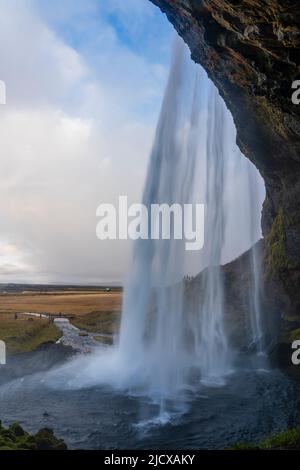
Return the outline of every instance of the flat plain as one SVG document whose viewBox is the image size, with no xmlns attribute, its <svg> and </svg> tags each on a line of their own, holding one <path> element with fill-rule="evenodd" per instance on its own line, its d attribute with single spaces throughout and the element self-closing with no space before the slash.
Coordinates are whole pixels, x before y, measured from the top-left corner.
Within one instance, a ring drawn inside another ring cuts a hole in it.
<svg viewBox="0 0 300 470">
<path fill-rule="evenodd" d="M 122 288 L 113 288 L 109 291 L 99 288 L 69 288 L 59 287 L 43 288 L 31 286 L 29 289 L 11 288 L 7 293 L 4 289 L 0 294 L 0 339 L 6 341 L 8 349 L 11 353 L 16 353 L 30 351 L 46 342 L 55 342 L 60 336 L 60 332 L 53 323 L 43 318 L 25 315 L 24 313 L 50 314 L 55 315 L 61 314 L 71 316 L 71 323 L 83 330 L 108 334 L 115 332 L 118 328 L 122 306 Z"/>
</svg>

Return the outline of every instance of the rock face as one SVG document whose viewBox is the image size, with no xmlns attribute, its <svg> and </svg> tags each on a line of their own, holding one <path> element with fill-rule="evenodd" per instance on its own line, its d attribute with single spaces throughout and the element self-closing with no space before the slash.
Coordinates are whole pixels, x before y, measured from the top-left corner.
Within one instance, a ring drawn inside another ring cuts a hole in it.
<svg viewBox="0 0 300 470">
<path fill-rule="evenodd" d="M 242 255 L 221 267 L 221 274 L 224 287 L 224 304 L 225 324 L 229 339 L 230 344 L 236 352 L 249 353 L 253 352 L 256 345 L 253 342 L 250 323 L 251 321 L 250 316 L 253 287 L 252 256 L 252 248 Z M 273 355 L 275 347 L 279 339 L 279 331 L 280 315 L 283 304 L 276 299 L 272 300 L 264 295 L 264 290 L 261 291 L 260 307 L 265 316 L 262 319 L 262 329 L 264 333 L 264 346 L 269 353 Z M 187 310 L 193 314 L 198 311 L 198 307 L 201 303 L 203 284 L 202 280 L 203 272 L 185 282 L 185 290 Z M 263 250 L 265 241 L 261 240 L 257 242 L 259 250 Z"/>
<path fill-rule="evenodd" d="M 150 0 L 162 10 L 190 48 L 193 60 L 203 66 L 219 90 L 233 116 L 237 130 L 237 142 L 241 150 L 256 166 L 265 180 L 267 195 L 263 208 L 262 225 L 265 241 L 265 252 L 264 267 L 267 292 L 274 303 L 276 295 L 281 306 L 281 315 L 286 319 L 291 317 L 300 319 L 300 177 L 300 105 L 292 104 L 292 82 L 300 78 L 299 64 L 300 52 L 300 11 L 297 2 L 290 0 L 242 0 Z"/>
</svg>

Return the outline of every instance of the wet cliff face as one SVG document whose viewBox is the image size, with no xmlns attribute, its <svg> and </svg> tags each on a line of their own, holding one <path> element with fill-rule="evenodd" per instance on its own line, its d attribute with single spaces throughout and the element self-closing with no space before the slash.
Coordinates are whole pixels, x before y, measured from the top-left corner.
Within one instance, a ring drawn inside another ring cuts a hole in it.
<svg viewBox="0 0 300 470">
<path fill-rule="evenodd" d="M 203 66 L 218 88 L 233 116 L 237 129 L 237 142 L 242 151 L 257 167 L 265 180 L 267 195 L 262 214 L 262 226 L 266 243 L 264 264 L 266 284 L 271 296 L 278 295 L 283 302 L 282 316 L 300 316 L 300 150 L 300 106 L 292 103 L 292 82 L 300 78 L 299 62 L 300 56 L 300 12 L 298 2 L 290 0 L 230 0 L 150 0 L 164 11 L 171 22 L 190 48 L 193 60 Z"/>
<path fill-rule="evenodd" d="M 247 354 L 254 351 L 257 345 L 253 341 L 253 337 L 250 324 L 251 320 L 251 313 L 250 313 L 253 289 L 254 289 L 252 268 L 253 264 L 252 248 L 231 262 L 221 267 L 221 274 L 224 286 L 224 319 L 230 345 L 236 351 Z M 260 301 L 260 307 L 264 315 L 261 322 L 261 326 L 264 333 L 263 339 L 264 347 L 270 355 L 274 356 L 274 350 L 278 342 L 278 336 L 280 321 L 280 311 L 282 307 L 280 302 L 267 299 L 262 289 Z M 199 306 L 203 297 L 203 271 L 195 277 L 185 281 L 185 291 L 186 311 L 193 313 L 199 311 Z M 264 248 L 264 239 L 257 242 L 256 248 L 261 252 Z M 290 360 L 290 350 L 287 353 L 287 359 Z"/>
</svg>

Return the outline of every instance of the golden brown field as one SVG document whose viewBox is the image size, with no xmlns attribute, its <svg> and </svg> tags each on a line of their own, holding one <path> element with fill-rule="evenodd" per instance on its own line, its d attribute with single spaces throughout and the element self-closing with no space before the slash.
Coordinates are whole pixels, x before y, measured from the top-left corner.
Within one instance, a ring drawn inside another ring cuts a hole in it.
<svg viewBox="0 0 300 470">
<path fill-rule="evenodd" d="M 62 292 L 55 292 L 39 294 L 40 293 L 8 294 L 0 294 L 0 313 L 18 313 L 23 312 L 46 313 L 63 313 L 76 315 L 89 313 L 93 311 L 104 312 L 117 312 L 121 311 L 122 295 L 121 291 L 115 292 L 97 292 L 81 291 L 77 293 L 73 291 L 64 293 Z"/>
<path fill-rule="evenodd" d="M 109 292 L 90 290 L 66 290 L 60 289 L 44 293 L 36 292 L 8 293 L 0 294 L 0 339 L 6 340 L 9 351 L 16 353 L 31 350 L 48 341 L 55 341 L 59 338 L 60 333 L 56 326 L 44 319 L 30 318 L 19 314 L 28 313 L 68 314 L 74 316 L 70 321 L 78 328 L 101 333 L 114 333 L 118 328 L 122 303 L 122 289 Z"/>
</svg>

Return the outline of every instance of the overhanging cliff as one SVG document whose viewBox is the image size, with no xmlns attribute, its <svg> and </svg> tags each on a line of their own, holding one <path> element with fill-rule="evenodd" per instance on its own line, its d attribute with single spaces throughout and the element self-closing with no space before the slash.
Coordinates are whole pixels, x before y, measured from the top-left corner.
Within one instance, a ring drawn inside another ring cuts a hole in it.
<svg viewBox="0 0 300 470">
<path fill-rule="evenodd" d="M 286 299 L 282 314 L 288 317 L 300 316 L 300 203 L 300 106 L 292 103 L 292 82 L 300 77 L 299 65 L 300 51 L 300 13 L 298 2 L 289 0 L 246 0 L 242 1 L 214 0 L 150 0 L 164 12 L 179 34 L 189 46 L 193 60 L 203 66 L 219 90 L 233 116 L 237 130 L 237 142 L 241 150 L 257 167 L 265 180 L 267 195 L 262 214 L 262 227 L 266 243 L 264 266 L 266 279 L 272 296 L 277 295 Z"/>
</svg>

